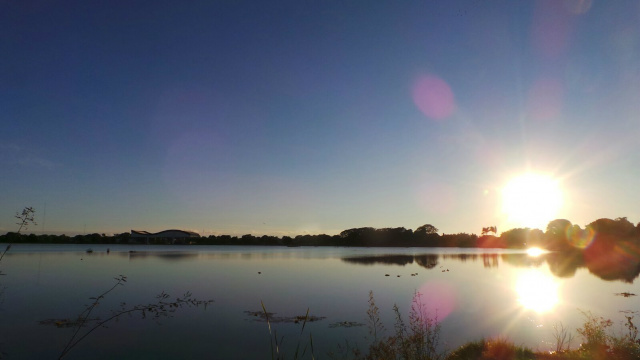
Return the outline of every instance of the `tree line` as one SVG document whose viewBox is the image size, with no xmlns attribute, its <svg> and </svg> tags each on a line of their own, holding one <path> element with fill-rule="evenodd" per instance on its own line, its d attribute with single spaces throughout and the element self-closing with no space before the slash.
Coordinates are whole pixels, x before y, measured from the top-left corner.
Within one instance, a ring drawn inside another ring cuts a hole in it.
<svg viewBox="0 0 640 360">
<path fill-rule="evenodd" d="M 273 236 L 269 235 L 257 236 L 250 234 L 240 236 L 222 235 L 214 235 L 185 239 L 188 244 L 201 245 L 308 246 L 398 247 L 449 247 L 478 248 L 498 248 L 521 249 L 535 246 L 550 250 L 567 251 L 595 246 L 609 246 L 615 243 L 625 243 L 640 244 L 640 223 L 634 225 L 625 217 L 613 219 L 603 218 L 592 222 L 583 228 L 565 219 L 557 219 L 549 222 L 545 232 L 539 229 L 517 228 L 502 232 L 500 236 L 487 234 L 484 227 L 481 236 L 466 233 L 450 234 L 440 234 L 438 228 L 428 223 L 413 230 L 402 227 L 390 228 L 380 228 L 366 227 L 347 229 L 336 235 L 325 235 Z M 62 235 L 46 235 L 24 234 L 17 232 L 10 232 L 0 236 L 0 242 L 9 243 L 87 244 L 134 244 L 143 240 L 131 237 L 130 233 L 108 235 L 96 233 L 72 236 Z M 157 239 L 150 242 L 163 245 L 167 240 Z"/>
</svg>

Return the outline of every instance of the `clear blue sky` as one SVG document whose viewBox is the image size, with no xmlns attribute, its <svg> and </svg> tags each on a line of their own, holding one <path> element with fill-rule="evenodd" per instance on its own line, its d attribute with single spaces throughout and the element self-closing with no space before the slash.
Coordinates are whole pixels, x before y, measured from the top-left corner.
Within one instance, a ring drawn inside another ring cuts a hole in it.
<svg viewBox="0 0 640 360">
<path fill-rule="evenodd" d="M 117 233 L 137 229 L 153 231 L 174 228 L 225 234 L 332 234 L 357 226 L 415 228 L 427 222 L 448 233 L 462 232 L 479 233 L 482 226 L 506 224 L 501 209 L 501 189 L 510 178 L 527 171 L 549 174 L 560 181 L 565 203 L 557 215 L 582 226 L 598 218 L 625 216 L 635 223 L 640 220 L 640 4 L 633 1 L 187 1 L 30 1 L 0 1 L 0 232 L 16 231 L 13 216 L 26 205 L 36 207 L 38 224 L 30 230 L 51 233 Z"/>
</svg>

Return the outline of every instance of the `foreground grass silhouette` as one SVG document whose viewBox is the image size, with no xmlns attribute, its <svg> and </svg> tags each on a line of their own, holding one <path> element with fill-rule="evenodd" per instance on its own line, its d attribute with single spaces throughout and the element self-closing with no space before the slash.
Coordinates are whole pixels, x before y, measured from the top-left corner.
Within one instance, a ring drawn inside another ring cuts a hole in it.
<svg viewBox="0 0 640 360">
<path fill-rule="evenodd" d="M 611 331 L 612 321 L 595 315 L 587 311 L 581 311 L 585 319 L 581 327 L 576 330 L 582 341 L 577 349 L 571 350 L 572 334 L 561 324 L 554 327 L 555 351 L 549 352 L 536 352 L 529 348 L 516 345 L 506 337 L 479 340 L 469 342 L 450 352 L 439 350 L 441 326 L 437 316 L 429 316 L 427 312 L 420 293 L 415 294 L 409 315 L 408 323 L 405 322 L 396 304 L 393 308 L 395 319 L 393 335 L 382 336 L 386 330 L 380 318 L 380 310 L 377 306 L 372 292 L 370 292 L 367 313 L 369 331 L 372 341 L 367 349 L 363 350 L 350 346 L 347 340 L 344 345 L 339 345 L 337 351 L 328 354 L 329 359 L 378 360 L 600 360 L 610 359 L 615 360 L 640 360 L 640 341 L 638 327 L 633 323 L 635 312 L 625 312 L 624 333 L 615 333 Z M 271 342 L 271 360 L 283 360 L 288 358 L 278 346 L 283 340 L 267 320 Z M 308 342 L 304 347 L 305 351 L 310 348 L 310 352 L 299 352 L 300 347 L 305 338 L 304 333 L 304 322 L 293 359 L 317 359 L 313 349 L 313 339 L 310 333 Z M 264 306 L 263 311 L 268 314 Z"/>
</svg>

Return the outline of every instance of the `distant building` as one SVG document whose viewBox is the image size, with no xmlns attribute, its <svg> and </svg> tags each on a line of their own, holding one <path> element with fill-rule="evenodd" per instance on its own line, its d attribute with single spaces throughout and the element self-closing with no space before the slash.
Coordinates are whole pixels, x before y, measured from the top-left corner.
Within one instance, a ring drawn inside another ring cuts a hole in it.
<svg viewBox="0 0 640 360">
<path fill-rule="evenodd" d="M 155 233 L 151 233 L 146 231 L 131 230 L 131 235 L 130 242 L 136 243 L 155 244 L 188 244 L 191 238 L 200 238 L 199 234 L 194 232 L 182 230 L 171 229 Z"/>
</svg>

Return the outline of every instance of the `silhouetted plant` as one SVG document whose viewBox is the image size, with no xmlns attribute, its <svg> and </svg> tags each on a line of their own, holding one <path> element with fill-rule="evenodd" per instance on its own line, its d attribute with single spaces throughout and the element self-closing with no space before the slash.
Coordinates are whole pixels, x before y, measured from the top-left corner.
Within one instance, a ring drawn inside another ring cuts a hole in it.
<svg viewBox="0 0 640 360">
<path fill-rule="evenodd" d="M 264 317 L 267 323 L 270 337 L 271 360 L 283 360 L 286 358 L 282 346 L 284 340 L 284 336 L 278 337 L 276 329 L 272 329 L 270 320 L 273 314 L 268 312 L 263 302 L 261 301 Z M 300 348 L 305 327 L 310 318 L 309 313 L 309 309 L 307 309 L 305 316 L 300 318 L 296 323 L 302 320 L 302 326 L 295 352 L 292 359 L 296 360 L 302 358 L 307 354 L 307 350 L 310 350 L 309 355 L 312 360 L 316 359 L 315 358 L 312 333 L 309 334 L 309 341 L 303 348 L 302 352 L 300 352 Z"/>
<path fill-rule="evenodd" d="M 525 347 L 515 345 L 509 340 L 505 338 L 496 338 L 487 340 L 483 339 L 467 343 L 462 346 L 447 356 L 445 360 L 534 360 L 540 358 L 544 358 L 541 353 L 539 358 L 533 351 Z"/>
<path fill-rule="evenodd" d="M 19 227 L 16 233 L 19 235 L 23 229 L 26 230 L 30 224 L 36 225 L 34 214 L 35 214 L 35 209 L 32 207 L 26 207 L 20 212 L 16 212 L 15 218 L 19 220 L 16 224 L 20 226 Z M 0 263 L 6 253 L 10 250 L 12 244 L 8 244 L 6 248 L 0 255 Z M 5 275 L 1 272 L 0 270 L 0 275 Z"/>
<path fill-rule="evenodd" d="M 580 311 L 586 319 L 581 328 L 577 329 L 578 333 L 582 336 L 585 342 L 581 344 L 581 349 L 593 353 L 606 353 L 608 349 L 609 337 L 607 333 L 607 329 L 612 326 L 613 322 L 610 320 L 595 316 L 589 311 L 584 311 L 580 310 Z"/>
<path fill-rule="evenodd" d="M 635 312 L 625 311 L 626 322 L 622 325 L 627 328 L 627 333 L 619 335 L 611 334 L 609 328 L 614 324 L 611 320 L 596 316 L 587 311 L 581 311 L 586 319 L 581 328 L 576 329 L 584 339 L 586 343 L 581 344 L 580 351 L 584 353 L 591 358 L 602 359 L 616 359 L 623 360 L 640 359 L 640 339 L 638 339 L 638 328 L 633 322 Z"/>
<path fill-rule="evenodd" d="M 632 359 L 640 359 L 640 340 L 638 337 L 638 327 L 633 322 L 635 312 L 626 311 L 625 316 L 626 322 L 622 324 L 626 328 L 627 332 L 618 336 L 613 336 L 610 338 L 611 342 L 611 346 L 610 357 L 614 359 L 619 359 L 623 360 Z"/>
<path fill-rule="evenodd" d="M 128 307 L 126 303 L 122 302 L 119 310 L 112 311 L 111 315 L 103 320 L 96 318 L 92 319 L 90 316 L 95 309 L 105 297 L 107 295 L 119 286 L 124 285 L 127 281 L 127 276 L 120 275 L 115 278 L 116 282 L 113 286 L 99 296 L 90 298 L 93 302 L 89 305 L 84 310 L 73 324 L 74 330 L 73 334 L 59 355 L 58 359 L 62 359 L 75 347 L 88 336 L 100 327 L 105 327 L 106 324 L 124 315 L 129 315 L 133 313 L 140 313 L 143 319 L 150 315 L 154 319 L 171 316 L 176 310 L 185 307 L 197 307 L 202 306 L 206 309 L 207 305 L 213 302 L 213 300 L 199 300 L 191 298 L 192 294 L 188 292 L 181 297 L 177 297 L 171 301 L 169 294 L 163 292 L 156 296 L 157 302 L 148 304 L 142 304 Z M 93 325 L 83 332 L 82 329 L 90 323 Z"/>
<path fill-rule="evenodd" d="M 379 309 L 375 303 L 373 295 L 373 291 L 369 291 L 369 298 L 368 302 L 369 306 L 367 310 L 368 324 L 370 333 L 373 337 L 374 342 L 378 342 L 378 333 L 385 331 L 385 329 L 380 318 Z"/>
<path fill-rule="evenodd" d="M 555 352 L 558 353 L 566 352 L 570 351 L 571 343 L 573 339 L 573 335 L 565 328 L 561 321 L 553 325 L 553 336 L 555 340 Z"/>
<path fill-rule="evenodd" d="M 26 207 L 20 212 L 16 212 L 15 218 L 19 220 L 16 224 L 20 226 L 17 232 L 19 235 L 23 229 L 26 230 L 30 224 L 33 225 L 37 225 L 35 221 L 35 209 L 32 207 Z"/>
<path fill-rule="evenodd" d="M 430 316 L 426 310 L 426 304 L 423 303 L 421 293 L 415 292 L 409 316 L 409 324 L 407 325 L 402 318 L 400 310 L 396 304 L 393 308 L 395 318 L 394 335 L 383 338 L 378 337 L 385 329 L 380 319 L 379 310 L 375 303 L 373 292 L 369 292 L 369 307 L 367 314 L 369 321 L 370 332 L 374 339 L 366 355 L 362 355 L 360 351 L 356 349 L 351 350 L 354 359 L 374 360 L 378 359 L 401 360 L 429 360 L 444 359 L 444 354 L 438 353 L 439 338 L 441 329 L 437 316 Z"/>
<path fill-rule="evenodd" d="M 11 244 L 7 245 L 4 251 L 0 253 L 0 262 L 1 262 L 6 253 L 10 250 L 11 246 Z M 3 274 L 1 270 L 0 271 L 0 275 L 4 275 L 6 274 Z M 0 291 L 0 294 L 2 294 L 2 289 L 4 288 L 1 288 Z"/>
</svg>

